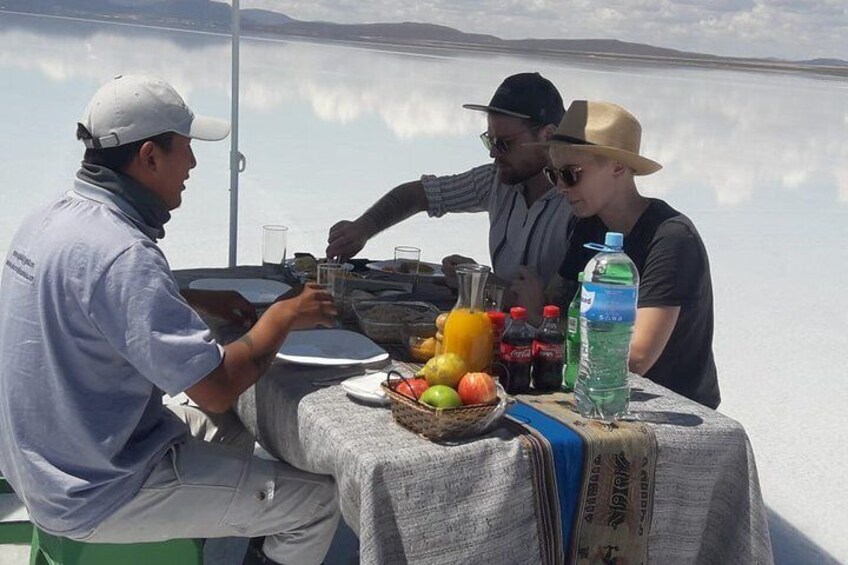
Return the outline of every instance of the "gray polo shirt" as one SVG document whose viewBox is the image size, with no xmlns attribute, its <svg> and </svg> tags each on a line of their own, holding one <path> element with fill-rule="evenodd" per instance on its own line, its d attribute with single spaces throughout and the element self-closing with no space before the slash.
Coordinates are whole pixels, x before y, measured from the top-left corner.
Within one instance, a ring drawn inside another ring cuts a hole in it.
<svg viewBox="0 0 848 565">
<path fill-rule="evenodd" d="M 537 273 L 546 285 L 558 270 L 564 258 L 566 249 L 566 230 L 571 210 L 566 200 L 554 187 L 528 208 L 522 193 L 523 186 L 506 185 L 499 181 L 495 164 L 486 164 L 460 174 L 440 177 L 426 176 L 421 178 L 428 202 L 428 214 L 437 218 L 449 212 L 488 212 L 490 221 L 489 242 L 490 257 L 493 270 L 502 280 L 511 281 L 517 276 L 518 266 L 525 265 Z"/>
<path fill-rule="evenodd" d="M 152 468 L 170 446 L 187 436 L 187 427 L 162 407 L 161 390 L 174 395 L 192 386 L 221 364 L 222 350 L 200 318 L 181 297 L 164 255 L 151 238 L 151 231 L 127 202 L 96 186 L 77 180 L 72 191 L 27 218 L 14 236 L 0 278 L 0 458 L 0 469 L 24 501 L 34 522 L 47 531 L 70 536 L 84 535 L 135 495 Z"/>
</svg>

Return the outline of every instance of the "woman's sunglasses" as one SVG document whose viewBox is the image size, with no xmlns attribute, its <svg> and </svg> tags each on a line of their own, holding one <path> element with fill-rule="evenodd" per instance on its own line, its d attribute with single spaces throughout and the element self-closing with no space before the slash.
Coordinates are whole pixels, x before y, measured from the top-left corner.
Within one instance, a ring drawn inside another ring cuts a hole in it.
<svg viewBox="0 0 848 565">
<path fill-rule="evenodd" d="M 567 187 L 572 187 L 579 183 L 582 170 L 582 168 L 578 166 L 568 166 L 557 169 L 552 167 L 544 167 L 543 171 L 546 177 L 552 185 L 557 185 L 560 178 L 563 182 Z"/>
</svg>

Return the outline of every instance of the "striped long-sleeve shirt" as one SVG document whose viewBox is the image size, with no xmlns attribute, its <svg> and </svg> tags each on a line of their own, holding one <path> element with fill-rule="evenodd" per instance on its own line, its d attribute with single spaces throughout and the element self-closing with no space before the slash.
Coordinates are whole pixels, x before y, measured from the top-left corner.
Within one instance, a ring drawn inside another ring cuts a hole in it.
<svg viewBox="0 0 848 565">
<path fill-rule="evenodd" d="M 558 270 L 564 258 L 566 249 L 566 230 L 570 214 L 570 206 L 554 187 L 528 208 L 523 193 L 524 185 L 508 185 L 500 182 L 495 164 L 486 164 L 460 174 L 438 177 L 424 175 L 421 179 L 428 202 L 428 214 L 432 217 L 440 217 L 446 213 L 465 212 L 488 212 L 490 221 L 489 244 L 491 263 L 494 271 L 502 280 L 511 281 L 516 277 L 518 266 L 525 265 L 538 274 L 545 285 Z"/>
</svg>

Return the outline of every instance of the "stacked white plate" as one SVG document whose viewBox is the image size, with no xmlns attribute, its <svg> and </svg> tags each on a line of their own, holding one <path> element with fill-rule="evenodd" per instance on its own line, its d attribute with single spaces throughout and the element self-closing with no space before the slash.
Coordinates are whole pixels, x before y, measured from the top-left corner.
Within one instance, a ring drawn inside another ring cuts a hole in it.
<svg viewBox="0 0 848 565">
<path fill-rule="evenodd" d="M 389 355 L 386 351 L 366 336 L 352 331 L 341 329 L 316 329 L 291 332 L 278 351 L 277 357 L 287 362 L 307 365 L 340 366 L 362 365 L 380 362 L 388 359 Z"/>
</svg>

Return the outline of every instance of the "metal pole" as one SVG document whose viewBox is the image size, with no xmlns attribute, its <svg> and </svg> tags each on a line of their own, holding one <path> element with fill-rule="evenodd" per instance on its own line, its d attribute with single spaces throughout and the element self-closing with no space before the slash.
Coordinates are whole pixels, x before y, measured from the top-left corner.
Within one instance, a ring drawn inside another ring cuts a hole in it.
<svg viewBox="0 0 848 565">
<path fill-rule="evenodd" d="M 238 150 L 239 131 L 238 127 L 239 109 L 239 54 L 240 32 L 240 15 L 239 0 L 232 0 L 232 60 L 231 81 L 232 89 L 231 98 L 232 102 L 231 111 L 231 141 L 230 164 L 230 203 L 229 226 L 229 254 L 228 263 L 229 267 L 235 267 L 237 260 L 238 220 L 238 176 L 243 166 L 243 158 Z"/>
</svg>

